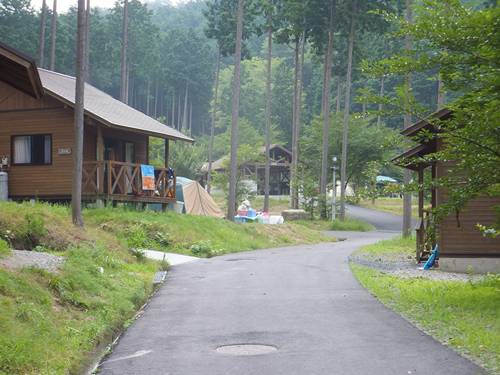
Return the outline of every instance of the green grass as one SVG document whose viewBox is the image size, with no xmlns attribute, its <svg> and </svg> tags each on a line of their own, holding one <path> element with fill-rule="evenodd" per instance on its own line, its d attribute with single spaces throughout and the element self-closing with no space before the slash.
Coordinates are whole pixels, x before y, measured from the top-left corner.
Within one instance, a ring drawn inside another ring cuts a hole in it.
<svg viewBox="0 0 500 375">
<path fill-rule="evenodd" d="M 500 304 L 500 276 L 490 276 L 486 280 L 474 281 L 471 277 L 468 282 L 448 281 L 440 281 L 423 278 L 400 278 L 388 275 L 381 271 L 351 263 L 351 268 L 358 279 L 373 295 L 389 307 L 446 345 L 477 363 L 491 374 L 500 374 Z M 380 254 L 405 254 L 409 251 L 407 240 L 398 238 L 359 249 L 361 253 Z"/>
<path fill-rule="evenodd" d="M 403 215 L 403 199 L 397 198 L 377 198 L 374 205 L 371 200 L 363 199 L 358 202 L 352 203 L 362 207 L 390 213 L 399 215 Z M 418 200 L 414 198 L 412 200 L 412 218 L 418 218 Z M 430 203 L 426 203 L 427 206 Z"/>
<path fill-rule="evenodd" d="M 7 255 L 11 253 L 11 249 L 9 247 L 8 243 L 4 239 L 0 238 L 0 257 L 1 259 L 2 255 Z"/>
<path fill-rule="evenodd" d="M 71 248 L 66 253 L 67 260 L 58 273 L 50 273 L 44 270 L 35 268 L 27 268 L 17 271 L 0 270 L 0 374 L 57 374 L 80 373 L 87 362 L 96 345 L 103 341 L 108 343 L 114 334 L 122 330 L 127 321 L 132 318 L 148 297 L 152 290 L 151 280 L 157 269 L 151 262 L 128 264 L 115 258 L 109 253 L 104 244 L 93 247 Z M 102 273 L 98 267 L 104 268 Z"/>
<path fill-rule="evenodd" d="M 329 227 L 329 231 L 350 231 L 365 232 L 374 231 L 377 229 L 372 225 L 365 221 L 357 219 L 351 217 L 347 217 L 347 219 L 343 222 L 337 219 L 337 220 L 330 222 Z"/>
<path fill-rule="evenodd" d="M 155 273 L 166 268 L 166 263 L 146 259 L 140 249 L 146 248 L 207 257 L 223 253 L 308 243 L 331 242 L 330 238 L 297 224 L 270 225 L 234 223 L 226 220 L 190 215 L 179 215 L 171 213 L 131 211 L 117 208 L 87 209 L 83 211 L 85 230 L 80 230 L 72 224 L 70 207 L 62 205 L 36 204 L 20 204 L 0 202 L 0 256 L 7 256 L 13 248 L 42 251 L 64 256 L 66 260 L 57 273 L 35 268 L 12 269 L 0 266 L 0 375 L 13 374 L 79 374 L 89 362 L 97 345 L 110 342 L 115 335 L 131 323 L 136 313 L 152 293 L 152 280 Z"/>
</svg>

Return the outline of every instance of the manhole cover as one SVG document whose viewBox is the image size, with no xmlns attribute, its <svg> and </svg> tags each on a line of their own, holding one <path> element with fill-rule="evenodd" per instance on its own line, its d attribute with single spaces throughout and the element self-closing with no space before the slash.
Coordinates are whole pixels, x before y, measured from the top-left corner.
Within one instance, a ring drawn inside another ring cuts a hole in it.
<svg viewBox="0 0 500 375">
<path fill-rule="evenodd" d="M 231 345 L 219 347 L 217 351 L 224 354 L 239 355 L 255 355 L 266 354 L 277 351 L 276 347 L 265 345 L 242 344 L 240 345 Z"/>
</svg>

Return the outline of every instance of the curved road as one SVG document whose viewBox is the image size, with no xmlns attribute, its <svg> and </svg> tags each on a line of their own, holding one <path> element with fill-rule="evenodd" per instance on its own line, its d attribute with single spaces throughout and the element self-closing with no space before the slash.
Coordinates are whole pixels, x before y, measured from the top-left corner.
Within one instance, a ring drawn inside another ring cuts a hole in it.
<svg viewBox="0 0 500 375">
<path fill-rule="evenodd" d="M 446 374 L 483 374 L 480 368 L 416 328 L 383 305 L 360 285 L 349 269 L 348 256 L 360 246 L 393 236 L 395 232 L 350 233 L 347 241 L 304 246 L 294 246 L 233 254 L 186 263 L 171 268 L 166 281 L 135 322 L 126 330 L 113 350 L 100 364 L 100 374 L 113 375 L 139 374 L 212 375 L 234 374 L 243 375 L 296 375 L 337 374 L 341 375 Z M 277 350 L 257 355 L 255 351 L 227 354 L 216 351 L 220 346 L 237 345 L 234 349 L 245 349 L 248 344 L 269 346 Z M 381 225 L 391 220 L 390 215 L 378 212 L 375 219 Z M 387 228 L 396 230 L 394 222 Z"/>
</svg>

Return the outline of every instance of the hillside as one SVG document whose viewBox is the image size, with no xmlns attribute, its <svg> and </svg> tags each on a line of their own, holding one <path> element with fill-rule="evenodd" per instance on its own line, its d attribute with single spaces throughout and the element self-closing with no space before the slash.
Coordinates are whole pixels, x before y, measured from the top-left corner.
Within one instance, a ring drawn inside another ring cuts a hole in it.
<svg viewBox="0 0 500 375">
<path fill-rule="evenodd" d="M 71 222 L 71 209 L 67 206 L 40 204 L 20 204 L 0 202 L 0 258 L 7 259 L 13 249 L 35 250 L 58 260 L 49 267 L 43 264 L 26 268 L 9 267 L 0 263 L 0 374 L 36 374 L 45 373 L 56 374 L 79 373 L 98 354 L 100 350 L 128 325 L 153 292 L 152 280 L 156 272 L 167 268 L 168 264 L 145 258 L 139 249 L 146 248 L 202 256 L 280 246 L 331 241 L 332 239 L 297 224 L 275 226 L 252 224 L 236 224 L 226 220 L 168 213 L 140 212 L 117 209 L 84 210 L 85 230 L 78 230 Z"/>
</svg>

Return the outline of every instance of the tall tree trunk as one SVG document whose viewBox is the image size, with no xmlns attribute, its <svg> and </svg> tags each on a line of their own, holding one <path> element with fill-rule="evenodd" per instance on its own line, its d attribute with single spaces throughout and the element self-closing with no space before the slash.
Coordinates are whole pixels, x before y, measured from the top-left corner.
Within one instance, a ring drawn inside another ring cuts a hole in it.
<svg viewBox="0 0 500 375">
<path fill-rule="evenodd" d="M 46 10 L 46 0 L 43 0 L 42 10 L 41 17 L 40 39 L 39 48 L 39 53 L 38 66 L 39 68 L 43 68 L 44 43 L 45 37 L 45 30 Z"/>
<path fill-rule="evenodd" d="M 221 43 L 219 40 L 217 61 L 216 76 L 214 87 L 214 100 L 212 113 L 211 132 L 210 140 L 209 159 L 208 169 L 207 176 L 207 191 L 210 195 L 211 187 L 211 175 L 213 156 L 213 147 L 215 127 L 215 119 L 217 106 L 217 102 L 218 86 L 220 66 L 221 48 Z"/>
<path fill-rule="evenodd" d="M 192 100 L 190 100 L 190 107 L 189 124 L 189 135 L 191 138 L 192 134 Z"/>
<path fill-rule="evenodd" d="M 127 56 L 127 35 L 128 13 L 128 0 L 124 0 L 124 10 L 123 27 L 122 50 L 121 73 L 121 81 L 120 100 L 125 103 L 128 102 L 127 98 L 127 94 L 128 90 L 126 90 L 126 78 L 127 62 L 126 64 Z"/>
<path fill-rule="evenodd" d="M 158 77 L 156 80 L 155 96 L 154 111 L 154 117 L 157 118 L 157 112 L 158 94 L 158 89 L 159 91 L 158 84 Z M 167 122 L 167 119 L 165 119 L 165 122 Z"/>
<path fill-rule="evenodd" d="M 411 220 L 412 216 L 411 207 L 411 193 L 405 193 L 403 199 L 403 237 L 407 238 L 407 237 L 411 236 Z M 406 0 L 406 22 L 412 24 L 412 0 Z M 411 179 L 411 169 L 404 169 L 403 182 L 406 186 L 410 183 Z M 412 49 L 412 39 L 411 35 L 407 34 L 405 40 L 405 49 L 408 51 Z M 411 126 L 411 114 L 405 114 L 404 119 L 404 130 Z M 407 86 L 407 90 L 411 90 L 411 74 L 407 74 L 405 78 Z"/>
<path fill-rule="evenodd" d="M 172 94 L 172 120 L 171 124 L 172 128 L 176 129 L 175 122 L 175 87 L 173 87 Z"/>
<path fill-rule="evenodd" d="M 148 115 L 149 117 L 150 111 L 149 109 L 150 105 L 150 75 L 148 75 L 147 88 L 146 105 L 146 115 Z"/>
<path fill-rule="evenodd" d="M 328 65 L 326 71 L 326 83 L 325 96 L 327 99 L 325 100 L 324 117 L 324 126 L 322 152 L 322 163 L 320 187 L 320 193 L 325 200 L 326 198 L 327 172 L 328 156 L 329 121 L 330 119 L 330 95 L 332 62 L 332 58 L 334 26 L 334 21 L 336 4 L 336 0 L 333 0 L 331 8 L 328 49 L 327 48 L 328 58 Z M 326 216 L 326 204 L 322 204 L 320 214 L 324 219 Z"/>
<path fill-rule="evenodd" d="M 291 180 L 292 184 L 291 193 L 291 208 L 295 210 L 298 205 L 295 199 L 295 192 L 297 189 L 296 185 L 297 175 L 296 171 L 294 167 L 294 162 L 296 155 L 297 150 L 295 149 L 296 143 L 295 137 L 296 135 L 296 117 L 297 109 L 298 87 L 299 55 L 299 46 L 298 41 L 295 45 L 295 57 L 294 80 L 293 110 L 292 123 L 292 163 L 290 173 Z"/>
<path fill-rule="evenodd" d="M 72 222 L 83 230 L 84 225 L 82 213 L 81 201 L 82 193 L 82 176 L 83 146 L 84 124 L 84 83 L 85 63 L 84 59 L 85 51 L 85 0 L 78 0 L 78 19 L 77 42 L 77 60 L 76 75 L 75 98 L 74 123 L 74 142 L 73 165 L 72 202 Z"/>
<path fill-rule="evenodd" d="M 272 52 L 272 11 L 269 11 L 268 22 L 269 27 L 268 34 L 267 72 L 266 85 L 266 148 L 265 153 L 266 157 L 265 162 L 265 175 L 264 194 L 265 194 L 263 211 L 268 213 L 269 209 L 269 199 L 270 177 L 270 109 L 271 87 L 271 74 Z M 272 4 L 272 0 L 269 0 L 269 3 Z"/>
<path fill-rule="evenodd" d="M 132 89 L 130 89 L 130 62 L 126 62 L 125 65 L 126 76 L 125 81 L 125 89 L 124 96 L 126 105 L 127 104 L 132 104 L 132 98 L 130 97 L 130 93 L 134 94 L 133 93 L 133 79 L 132 82 Z"/>
<path fill-rule="evenodd" d="M 324 57 L 324 61 L 323 68 L 324 66 L 323 72 L 322 87 L 321 106 L 321 113 L 323 113 L 325 108 L 326 94 L 325 95 L 326 83 L 326 74 L 327 76 L 326 70 L 328 66 L 328 53 L 326 52 Z"/>
<path fill-rule="evenodd" d="M 295 141 L 295 148 L 296 152 L 295 155 L 295 159 L 293 162 L 293 168 L 297 176 L 299 165 L 300 146 L 299 142 L 300 138 L 301 114 L 301 104 L 303 84 L 304 70 L 304 58 L 305 52 L 306 34 L 305 29 L 302 34 L 302 45 L 300 69 L 300 78 L 299 83 L 296 113 Z M 299 209 L 299 203 L 298 188 L 294 192 L 295 209 Z"/>
<path fill-rule="evenodd" d="M 437 106 L 437 110 L 439 110 L 443 108 L 445 104 L 445 94 L 443 90 L 443 86 L 444 86 L 443 82 L 440 77 L 438 81 L 438 89 Z M 447 50 L 445 47 L 443 51 L 446 52 Z"/>
<path fill-rule="evenodd" d="M 188 102 L 187 100 L 188 96 L 188 92 L 189 84 L 187 80 L 186 82 L 186 86 L 184 104 L 184 108 L 182 126 L 182 130 L 186 130 L 187 132 L 188 119 L 187 114 Z"/>
<path fill-rule="evenodd" d="M 50 58 L 49 69 L 50 71 L 54 71 L 55 51 L 56 36 L 57 16 L 57 0 L 54 0 L 53 4 L 52 25 L 51 43 Z"/>
<path fill-rule="evenodd" d="M 341 172 L 341 194 L 340 213 L 339 217 L 340 221 L 345 221 L 345 201 L 346 179 L 346 170 L 347 148 L 348 120 L 349 112 L 350 90 L 352 63 L 353 46 L 355 26 L 355 18 L 352 14 L 351 21 L 351 26 L 349 47 L 348 64 L 346 82 L 345 110 L 344 117 L 344 125 L 343 138 L 342 149 Z M 353 12 L 357 11 L 356 10 L 354 4 L 353 6 Z"/>
<path fill-rule="evenodd" d="M 341 73 L 339 69 L 338 79 L 337 96 L 336 111 L 337 113 L 340 112 L 341 106 L 341 96 L 342 90 L 341 77 Z"/>
<path fill-rule="evenodd" d="M 237 172 L 237 159 L 238 137 L 238 122 L 239 100 L 240 79 L 241 61 L 242 34 L 243 14 L 243 10 L 244 0 L 238 0 L 238 7 L 237 28 L 236 37 L 235 60 L 234 75 L 233 94 L 232 113 L 231 136 L 230 170 L 228 208 L 228 219 L 234 221 L 236 206 L 236 194 Z"/>
<path fill-rule="evenodd" d="M 181 93 L 179 89 L 178 106 L 178 118 L 177 127 L 180 132 L 181 130 Z"/>
<path fill-rule="evenodd" d="M 86 17 L 85 38 L 85 73 L 84 78 L 85 82 L 90 83 L 90 75 L 89 68 L 90 70 L 89 62 L 89 58 L 90 38 L 89 34 L 90 24 L 90 0 L 87 0 L 86 7 Z"/>
<path fill-rule="evenodd" d="M 364 101 L 362 105 L 362 110 L 363 116 L 365 116 L 366 108 L 366 104 Z M 363 86 L 363 90 L 366 91 L 366 87 L 367 79 L 365 76 Z M 363 97 L 366 97 L 366 95 L 364 92 Z"/>
<path fill-rule="evenodd" d="M 385 75 L 381 77 L 381 85 L 380 96 L 383 97 L 384 93 L 384 89 Z M 377 117 L 377 128 L 380 128 L 381 122 L 381 117 L 380 113 Z M 382 103 L 380 103 L 378 109 L 378 111 L 382 111 Z"/>
<path fill-rule="evenodd" d="M 384 96 L 384 92 L 385 74 L 381 79 L 381 84 L 380 97 L 382 97 Z M 386 38 L 384 46 L 386 58 L 388 58 L 388 42 Z M 381 122 L 381 117 L 380 113 L 377 117 L 377 128 L 380 128 Z M 380 111 L 382 111 L 382 105 L 380 102 L 378 109 Z"/>
</svg>

